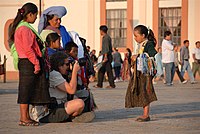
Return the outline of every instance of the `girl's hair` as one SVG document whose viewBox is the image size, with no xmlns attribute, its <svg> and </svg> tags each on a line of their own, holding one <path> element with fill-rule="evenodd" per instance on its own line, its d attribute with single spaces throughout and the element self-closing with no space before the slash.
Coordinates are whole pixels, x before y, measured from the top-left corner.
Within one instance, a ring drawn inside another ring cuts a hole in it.
<svg viewBox="0 0 200 134">
<path fill-rule="evenodd" d="M 56 40 L 60 38 L 60 36 L 56 33 L 51 33 L 49 34 L 48 34 L 46 38 L 46 43 L 47 41 L 48 46 L 50 46 L 51 42 L 55 42 Z"/>
<path fill-rule="evenodd" d="M 59 51 L 50 56 L 50 60 L 51 70 L 54 70 L 59 72 L 59 67 L 64 65 L 65 63 L 65 59 L 69 58 L 68 57 L 68 55 L 63 52 Z"/>
<path fill-rule="evenodd" d="M 128 51 L 128 61 L 130 65 L 131 63 L 131 59 L 132 53 L 130 49 L 128 48 L 125 49 Z"/>
<path fill-rule="evenodd" d="M 16 16 L 12 24 L 10 25 L 12 25 L 11 28 L 9 35 L 10 37 L 10 41 L 14 41 L 14 34 L 16 29 L 18 25 L 21 20 L 26 19 L 27 14 L 32 13 L 34 14 L 38 12 L 38 9 L 36 5 L 32 3 L 27 3 L 23 5 L 21 9 L 18 9 L 17 15 Z"/>
<path fill-rule="evenodd" d="M 143 25 L 139 25 L 135 27 L 134 30 L 135 31 L 140 31 L 138 32 L 142 35 L 143 33 L 145 35 L 145 39 L 146 37 L 149 41 L 153 41 L 155 46 L 157 42 L 155 38 L 154 34 L 152 30 L 147 28 L 147 27 Z"/>
</svg>

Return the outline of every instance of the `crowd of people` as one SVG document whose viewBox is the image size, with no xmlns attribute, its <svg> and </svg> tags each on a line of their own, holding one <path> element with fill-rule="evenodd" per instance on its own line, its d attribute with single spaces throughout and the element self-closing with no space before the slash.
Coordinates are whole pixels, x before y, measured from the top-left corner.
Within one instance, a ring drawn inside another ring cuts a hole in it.
<svg viewBox="0 0 200 134">
<path fill-rule="evenodd" d="M 165 78 L 166 79 L 162 78 L 164 82 L 167 86 L 169 86 L 173 85 L 173 81 L 175 73 L 176 72 L 178 77 L 180 80 L 180 82 L 184 84 L 188 82 L 184 76 L 185 71 L 187 71 L 190 81 L 191 85 L 192 84 L 198 83 L 195 81 L 195 77 L 197 70 L 199 73 L 199 69 L 196 68 L 196 66 L 200 66 L 199 65 L 198 61 L 200 57 L 200 48 L 199 46 L 200 42 L 198 41 L 196 42 L 196 46 L 192 51 L 192 57 L 194 61 L 193 64 L 192 68 L 189 62 L 191 58 L 190 59 L 189 44 L 189 40 L 184 40 L 183 43 L 182 47 L 180 47 L 180 54 L 179 53 L 179 46 L 175 43 L 172 42 L 172 33 L 169 31 L 165 31 L 164 36 L 164 38 L 162 42 L 161 47 L 158 48 L 160 54 L 159 59 L 157 56 L 155 57 L 157 62 L 157 68 L 158 70 L 157 75 L 163 77 L 163 73 Z M 181 66 L 181 68 L 179 71 L 179 66 Z"/>
<path fill-rule="evenodd" d="M 67 12 L 65 7 L 61 6 L 52 6 L 43 11 L 42 15 L 41 15 L 38 27 L 38 33 L 30 24 L 34 23 L 37 18 L 38 10 L 37 6 L 32 3 L 26 3 L 19 9 L 15 18 L 11 26 L 11 30 L 9 34 L 13 49 L 11 50 L 13 55 L 17 56 L 14 61 L 17 65 L 19 72 L 19 85 L 18 102 L 20 105 L 20 117 L 19 126 L 38 126 L 40 122 L 46 123 L 71 121 L 74 122 L 89 122 L 93 120 L 95 116 L 94 111 L 96 107 L 93 96 L 88 87 L 90 75 L 94 75 L 93 67 L 86 49 L 85 43 L 85 39 L 81 38 L 75 31 L 68 32 L 65 27 L 61 25 L 61 19 Z"/>
<path fill-rule="evenodd" d="M 178 46 L 171 43 L 171 31 L 165 31 L 164 39 L 162 43 L 162 47 L 158 47 L 158 53 L 155 48 L 157 43 L 152 30 L 143 25 L 139 25 L 134 28 L 134 35 L 135 39 L 138 44 L 138 48 L 137 55 L 132 56 L 131 50 L 127 47 L 123 60 L 117 48 L 112 49 L 111 37 L 107 34 L 108 28 L 106 25 L 101 25 L 99 29 L 102 37 L 102 46 L 98 58 L 96 56 L 96 50 L 90 51 L 90 47 L 85 44 L 86 40 L 82 38 L 74 31 L 68 32 L 65 26 L 61 25 L 61 19 L 67 12 L 65 7 L 61 6 L 52 6 L 43 11 L 39 21 L 38 32 L 30 25 L 34 23 L 37 18 L 38 10 L 37 6 L 32 3 L 26 3 L 19 9 L 15 18 L 11 26 L 11 30 L 9 34 L 12 45 L 12 54 L 17 56 L 14 61 L 17 65 L 19 72 L 19 83 L 18 102 L 20 105 L 20 117 L 19 126 L 38 126 L 39 122 L 46 123 L 67 122 L 65 121 L 76 122 L 91 122 L 95 117 L 94 110 L 97 107 L 92 94 L 88 86 L 90 81 L 94 81 L 97 73 L 97 84 L 93 86 L 96 88 L 102 88 L 105 75 L 107 73 L 109 85 L 105 88 L 115 88 L 118 81 L 125 80 L 129 80 L 125 101 L 125 108 L 139 107 L 143 107 L 143 115 L 137 118 L 136 121 L 143 122 L 150 121 L 149 111 L 150 107 L 150 103 L 157 100 L 153 84 L 153 79 L 163 79 L 168 86 L 173 85 L 173 78 L 176 71 L 182 83 L 188 82 L 184 78 L 184 72 L 187 71 L 189 75 L 191 83 L 196 83 L 194 79 L 196 72 L 200 73 L 200 41 L 196 42 L 196 48 L 192 54 L 194 60 L 192 70 L 189 61 L 189 41 L 186 39 L 180 53 L 180 62 L 178 58 Z M 93 65 L 98 68 L 95 73 Z M 181 66 L 181 71 L 179 71 L 179 63 Z M 162 70 L 164 66 L 165 71 Z"/>
</svg>

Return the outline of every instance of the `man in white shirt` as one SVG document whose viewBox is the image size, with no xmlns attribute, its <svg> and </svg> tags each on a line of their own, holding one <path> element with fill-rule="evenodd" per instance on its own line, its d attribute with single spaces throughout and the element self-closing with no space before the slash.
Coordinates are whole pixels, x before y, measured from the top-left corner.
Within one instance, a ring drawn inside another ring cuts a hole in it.
<svg viewBox="0 0 200 134">
<path fill-rule="evenodd" d="M 192 71 L 195 78 L 196 74 L 197 71 L 200 77 L 200 41 L 198 41 L 194 44 L 196 44 L 196 49 L 195 47 L 193 53 L 192 51 L 192 56 L 194 60 L 194 62 L 192 64 Z"/>
<path fill-rule="evenodd" d="M 164 38 L 162 42 L 162 59 L 163 65 L 165 68 L 165 74 L 166 84 L 169 86 L 173 85 L 172 84 L 175 71 L 174 58 L 174 50 L 173 52 L 174 47 L 171 40 L 171 33 L 170 31 L 166 31 L 164 34 Z"/>
</svg>

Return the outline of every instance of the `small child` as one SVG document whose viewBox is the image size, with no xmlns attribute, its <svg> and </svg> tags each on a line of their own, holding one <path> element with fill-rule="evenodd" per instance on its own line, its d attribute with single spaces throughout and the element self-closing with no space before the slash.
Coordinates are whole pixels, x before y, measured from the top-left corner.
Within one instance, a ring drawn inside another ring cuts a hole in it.
<svg viewBox="0 0 200 134">
<path fill-rule="evenodd" d="M 48 34 L 46 38 L 46 41 L 48 45 L 47 51 L 48 49 L 48 55 L 50 56 L 56 52 L 57 52 L 58 49 L 61 48 L 60 40 L 60 36 L 56 33 L 52 33 Z"/>
<path fill-rule="evenodd" d="M 174 62 L 175 66 L 175 70 L 180 80 L 183 84 L 187 83 L 187 80 L 184 79 L 179 70 L 178 64 L 179 66 L 180 62 L 178 59 L 178 47 L 175 43 L 174 48 L 174 55 L 175 61 Z"/>
<path fill-rule="evenodd" d="M 158 80 L 164 80 L 163 66 L 162 61 L 162 48 L 160 47 L 158 47 L 158 52 L 155 56 L 156 66 L 157 64 L 157 73 L 155 79 Z M 157 84 L 156 83 L 153 78 L 153 84 Z"/>
</svg>

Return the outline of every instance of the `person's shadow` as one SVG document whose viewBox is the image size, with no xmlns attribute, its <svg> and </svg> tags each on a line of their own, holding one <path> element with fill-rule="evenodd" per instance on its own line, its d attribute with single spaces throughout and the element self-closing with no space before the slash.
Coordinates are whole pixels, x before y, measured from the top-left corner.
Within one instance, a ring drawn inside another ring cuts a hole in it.
<svg viewBox="0 0 200 134">
<path fill-rule="evenodd" d="M 200 102 L 193 102 L 189 103 L 173 104 L 167 104 L 151 106 L 150 111 L 150 116 L 151 116 L 155 117 L 152 119 L 153 121 L 167 119 L 175 119 L 196 117 L 200 117 L 200 113 L 199 115 L 200 109 Z M 97 111 L 95 112 L 96 116 L 95 120 L 92 122 L 99 122 L 114 121 L 131 118 L 135 118 L 143 114 L 143 108 L 137 108 L 129 109 L 124 108 L 120 109 L 116 109 L 105 111 Z"/>
</svg>

